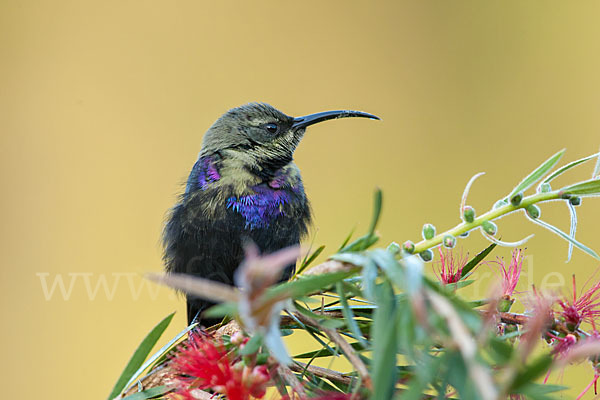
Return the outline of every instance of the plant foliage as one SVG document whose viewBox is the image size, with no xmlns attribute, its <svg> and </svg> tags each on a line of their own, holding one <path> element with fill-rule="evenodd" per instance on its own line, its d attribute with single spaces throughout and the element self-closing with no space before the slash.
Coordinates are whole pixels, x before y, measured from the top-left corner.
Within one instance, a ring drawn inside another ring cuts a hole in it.
<svg viewBox="0 0 600 400">
<path fill-rule="evenodd" d="M 185 331 L 142 364 L 172 316 L 167 317 L 148 336 L 137 351 L 109 397 L 125 396 L 126 388 L 134 382 L 132 400 L 166 396 L 175 399 L 222 397 L 245 399 L 264 396 L 264 385 L 273 385 L 283 397 L 351 399 L 440 399 L 451 398 L 492 400 L 509 398 L 554 399 L 565 387 L 545 383 L 550 371 L 563 368 L 576 361 L 587 360 L 591 365 L 589 391 L 600 375 L 600 332 L 595 330 L 600 311 L 600 281 L 578 297 L 573 281 L 573 296 L 553 298 L 533 289 L 522 306 L 527 310 L 519 315 L 510 311 L 516 300 L 513 293 L 520 277 L 523 252 L 515 249 L 509 262 L 488 257 L 498 245 L 511 245 L 496 238 L 498 229 L 494 221 L 510 213 L 525 212 L 528 219 L 552 232 L 592 257 L 599 258 L 595 251 L 575 239 L 576 216 L 575 207 L 581 203 L 581 197 L 600 195 L 600 179 L 596 168 L 591 179 L 552 190 L 549 183 L 565 172 L 596 158 L 597 154 L 569 163 L 552 172 L 565 150 L 552 156 L 523 179 L 491 209 L 476 217 L 466 198 L 474 180 L 469 181 L 461 202 L 461 220 L 456 226 L 440 233 L 428 223 L 421 241 L 376 248 L 376 228 L 382 207 L 382 192 L 376 191 L 372 221 L 366 234 L 352 241 L 349 235 L 339 250 L 324 263 L 308 268 L 325 248 L 321 247 L 304 258 L 294 279 L 255 293 L 244 293 L 225 306 L 217 306 L 212 314 L 227 314 L 238 321 L 236 334 L 231 336 L 218 330 L 200 331 L 203 342 L 180 340 L 192 327 Z M 467 300 L 460 291 L 477 279 L 477 268 L 484 263 L 497 268 L 504 285 L 484 299 Z M 561 201 L 568 204 L 574 221 L 568 234 L 539 219 L 539 206 L 549 201 Z M 477 229 L 492 243 L 469 261 L 454 254 L 456 241 Z M 281 337 L 306 332 L 314 344 L 314 350 L 290 356 L 280 344 Z M 155 390 L 147 386 L 142 374 L 154 362 L 153 370 L 172 367 L 170 385 L 162 383 Z M 270 271 L 284 268 L 288 260 L 283 256 L 246 261 L 244 268 L 263 268 Z M 229 369 L 234 382 L 238 371 L 249 371 L 234 389 L 211 383 L 209 378 Z M 350 367 L 342 372 L 314 366 L 314 361 L 324 357 L 344 357 Z M 424 272 L 425 266 L 438 252 L 442 272 L 434 279 Z M 215 363 L 220 369 L 211 372 L 207 359 L 212 348 L 223 355 Z M 180 287 L 174 276 L 155 279 L 174 287 Z M 196 360 L 206 367 L 200 370 L 190 367 Z M 195 359 L 194 344 L 203 351 Z M 235 282 L 240 287 L 254 287 L 246 282 Z M 534 193 L 525 194 L 540 181 Z M 536 350 L 544 342 L 543 352 Z M 204 296 L 211 298 L 210 289 Z"/>
</svg>

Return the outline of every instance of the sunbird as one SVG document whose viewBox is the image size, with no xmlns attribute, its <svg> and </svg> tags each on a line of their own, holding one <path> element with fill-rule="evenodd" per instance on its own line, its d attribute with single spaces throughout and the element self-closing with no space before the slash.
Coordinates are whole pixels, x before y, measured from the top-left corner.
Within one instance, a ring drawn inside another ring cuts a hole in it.
<svg viewBox="0 0 600 400">
<path fill-rule="evenodd" d="M 227 111 L 205 133 L 199 156 L 189 175 L 184 193 L 169 214 L 163 235 L 165 269 L 169 273 L 183 273 L 232 285 L 234 273 L 244 257 L 244 245 L 251 241 L 264 253 L 270 253 L 289 246 L 297 245 L 306 234 L 311 220 L 311 211 L 299 170 L 293 160 L 294 153 L 308 126 L 332 119 L 355 117 L 375 119 L 380 118 L 366 112 L 343 110 L 322 112 L 294 118 L 265 103 L 250 103 Z M 196 320 L 206 327 L 221 321 L 202 317 L 202 312 L 215 303 L 187 294 L 187 317 L 190 324 Z M 289 279 L 296 265 L 290 265 L 284 272 L 282 279 Z"/>
</svg>

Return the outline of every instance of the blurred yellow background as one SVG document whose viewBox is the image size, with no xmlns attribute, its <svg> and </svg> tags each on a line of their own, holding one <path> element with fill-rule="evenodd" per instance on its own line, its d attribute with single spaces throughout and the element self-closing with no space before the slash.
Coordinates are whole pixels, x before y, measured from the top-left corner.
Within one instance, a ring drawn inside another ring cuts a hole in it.
<svg viewBox="0 0 600 400">
<path fill-rule="evenodd" d="M 366 1 L 66 1 L 3 0 L 0 4 L 0 106 L 2 211 L 0 292 L 3 322 L 1 333 L 3 397 L 27 399 L 105 398 L 138 343 L 153 325 L 174 309 L 179 311 L 161 343 L 184 328 L 184 300 L 142 279 L 143 273 L 161 271 L 160 235 L 166 211 L 173 205 L 199 150 L 203 133 L 226 109 L 252 101 L 266 101 L 292 116 L 347 107 L 381 115 L 383 121 L 353 120 L 334 121 L 311 127 L 295 155 L 314 209 L 313 240 L 333 252 L 352 228 L 361 234 L 369 223 L 373 189 L 378 186 L 384 190 L 384 210 L 380 230 L 383 246 L 391 241 L 418 240 L 424 221 L 445 230 L 458 222 L 458 206 L 464 185 L 479 170 L 488 173 L 473 186 L 470 203 L 482 213 L 544 159 L 567 146 L 566 162 L 596 152 L 600 143 L 600 4 L 596 2 Z M 505 240 L 517 240 L 533 232 L 536 236 L 527 246 L 534 273 L 529 279 L 539 285 L 551 271 L 554 284 L 576 272 L 582 284 L 597 268 L 598 262 L 576 250 L 571 264 L 565 264 L 567 245 L 561 239 L 527 222 L 519 215 L 499 221 L 500 232 Z M 579 239 L 600 251 L 600 199 L 586 199 L 580 210 Z M 583 365 L 563 378 L 575 394 L 593 377 L 589 365 Z M 544 206 L 542 218 L 568 230 L 568 213 L 563 205 Z M 486 244 L 477 234 L 459 243 L 472 253 Z M 562 178 L 563 183 L 589 178 L 593 164 Z M 50 289 L 57 278 L 64 279 L 64 297 L 59 286 Z M 507 256 L 510 251 L 501 248 L 495 254 Z M 550 381 L 562 382 L 555 373 Z"/>
</svg>

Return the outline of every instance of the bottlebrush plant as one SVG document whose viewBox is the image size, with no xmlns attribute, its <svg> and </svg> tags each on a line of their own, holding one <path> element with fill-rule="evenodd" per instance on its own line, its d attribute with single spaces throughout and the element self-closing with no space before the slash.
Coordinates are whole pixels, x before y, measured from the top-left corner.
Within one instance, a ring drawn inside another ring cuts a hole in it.
<svg viewBox="0 0 600 400">
<path fill-rule="evenodd" d="M 250 245 L 246 258 L 235 275 L 236 287 L 181 275 L 150 276 L 154 280 L 221 304 L 210 310 L 211 316 L 225 316 L 222 325 L 203 331 L 192 324 L 149 358 L 150 351 L 170 322 L 172 314 L 159 323 L 141 343 L 108 399 L 242 399 L 279 397 L 289 399 L 445 399 L 552 399 L 566 388 L 548 383 L 548 374 L 582 360 L 590 363 L 589 386 L 582 388 L 578 399 L 594 390 L 600 374 L 600 333 L 597 328 L 600 311 L 600 282 L 590 284 L 588 289 L 579 293 L 574 276 L 572 293 L 562 297 L 535 290 L 518 295 L 526 311 L 520 314 L 511 312 L 521 271 L 524 251 L 520 248 L 532 235 L 512 244 L 498 239 L 497 218 L 520 211 L 528 220 L 551 231 L 569 243 L 568 259 L 574 247 L 600 260 L 596 252 L 576 239 L 577 209 L 584 197 L 600 196 L 600 153 L 574 161 L 552 171 L 565 151 L 559 151 L 528 175 L 491 209 L 478 215 L 466 198 L 478 174 L 468 182 L 459 208 L 461 220 L 456 226 L 439 234 L 432 224 L 424 224 L 422 240 L 376 248 L 376 228 L 382 204 L 381 192 L 376 192 L 373 220 L 367 233 L 352 242 L 348 239 L 325 263 L 307 269 L 323 250 L 322 246 L 303 259 L 291 281 L 277 284 L 284 267 L 299 257 L 300 249 L 290 248 L 262 256 Z M 473 282 L 482 263 L 497 271 L 502 283 L 487 298 L 474 300 L 461 296 L 461 289 Z M 569 234 L 540 219 L 540 205 L 550 201 L 562 201 L 571 211 L 571 228 Z M 592 160 L 598 160 L 591 179 L 555 189 L 551 187 L 553 179 L 567 171 Z M 470 260 L 455 248 L 458 241 L 477 229 L 492 243 Z M 290 356 L 282 337 L 304 331 L 314 340 L 315 350 Z M 344 357 L 351 367 L 346 371 L 338 371 L 312 365 L 320 357 Z M 514 247 L 509 261 L 487 259 L 497 245 Z M 426 262 L 434 261 L 432 279 L 424 273 Z"/>
</svg>

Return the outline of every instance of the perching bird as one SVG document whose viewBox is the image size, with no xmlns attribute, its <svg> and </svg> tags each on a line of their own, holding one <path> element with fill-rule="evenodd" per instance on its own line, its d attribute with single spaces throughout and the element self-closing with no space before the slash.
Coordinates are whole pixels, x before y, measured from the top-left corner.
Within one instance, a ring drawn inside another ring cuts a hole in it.
<svg viewBox="0 0 600 400">
<path fill-rule="evenodd" d="M 234 272 L 244 257 L 243 243 L 251 239 L 263 253 L 268 253 L 293 245 L 297 245 L 307 232 L 311 214 L 298 167 L 293 163 L 293 153 L 309 125 L 332 119 L 351 117 L 379 118 L 371 114 L 354 111 L 328 111 L 295 118 L 288 116 L 267 104 L 251 103 L 228 111 L 215 122 L 205 134 L 199 157 L 189 176 L 185 191 L 169 216 L 163 235 L 164 257 L 167 272 L 184 273 L 233 285 Z M 220 320 L 202 319 L 201 312 L 214 304 L 200 298 L 187 295 L 187 314 L 189 324 L 199 318 L 202 325 L 211 326 Z M 286 270 L 284 279 L 288 279 L 295 268 L 292 264 Z"/>
</svg>

